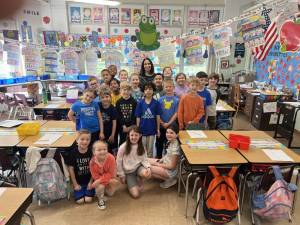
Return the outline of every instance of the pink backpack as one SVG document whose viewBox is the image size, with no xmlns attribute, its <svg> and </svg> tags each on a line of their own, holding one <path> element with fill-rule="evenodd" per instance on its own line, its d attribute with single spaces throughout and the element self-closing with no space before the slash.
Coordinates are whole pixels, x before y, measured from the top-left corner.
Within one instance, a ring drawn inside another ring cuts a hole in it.
<svg viewBox="0 0 300 225">
<path fill-rule="evenodd" d="M 287 218 L 292 207 L 293 201 L 293 193 L 288 183 L 283 179 L 280 168 L 279 166 L 273 166 L 273 170 L 276 178 L 276 180 L 267 192 L 261 195 L 253 195 L 252 201 L 254 208 L 253 212 L 257 215 L 261 217 L 272 219 Z"/>
</svg>

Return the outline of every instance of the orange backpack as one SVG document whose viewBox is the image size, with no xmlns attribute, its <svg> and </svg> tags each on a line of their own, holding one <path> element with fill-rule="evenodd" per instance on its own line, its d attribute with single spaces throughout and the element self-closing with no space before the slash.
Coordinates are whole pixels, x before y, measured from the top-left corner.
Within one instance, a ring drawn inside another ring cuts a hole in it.
<svg viewBox="0 0 300 225">
<path fill-rule="evenodd" d="M 226 223 L 231 221 L 236 215 L 238 211 L 238 191 L 235 183 L 233 179 L 237 171 L 237 167 L 232 167 L 229 173 L 225 175 L 221 175 L 218 171 L 215 166 L 210 166 L 209 168 L 213 176 L 213 178 L 209 184 L 204 201 L 203 209 L 204 215 L 208 221 L 216 223 Z"/>
</svg>

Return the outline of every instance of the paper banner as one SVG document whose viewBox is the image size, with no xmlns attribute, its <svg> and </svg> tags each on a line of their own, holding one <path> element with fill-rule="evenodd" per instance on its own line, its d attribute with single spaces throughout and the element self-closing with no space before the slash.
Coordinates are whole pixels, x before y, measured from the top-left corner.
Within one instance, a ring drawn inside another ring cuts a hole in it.
<svg viewBox="0 0 300 225">
<path fill-rule="evenodd" d="M 202 46 L 203 38 L 198 36 L 190 36 L 192 37 L 188 37 L 185 41 L 185 49 L 186 63 L 190 65 L 198 64 L 202 64 L 203 63 L 203 59 L 202 57 L 203 55 L 202 50 Z"/>
<path fill-rule="evenodd" d="M 221 58 L 226 57 L 230 55 L 230 36 L 232 36 L 232 31 L 230 27 L 226 27 L 224 28 L 218 29 L 213 31 L 212 36 L 214 49 L 216 58 Z"/>
</svg>

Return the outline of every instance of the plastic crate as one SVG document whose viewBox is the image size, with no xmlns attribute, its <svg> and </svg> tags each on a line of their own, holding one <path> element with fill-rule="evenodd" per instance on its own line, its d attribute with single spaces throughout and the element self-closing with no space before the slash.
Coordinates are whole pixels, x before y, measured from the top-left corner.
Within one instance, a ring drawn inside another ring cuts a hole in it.
<svg viewBox="0 0 300 225">
<path fill-rule="evenodd" d="M 37 135 L 40 131 L 40 127 L 41 127 L 40 123 L 36 122 L 31 122 L 27 123 L 24 123 L 17 128 L 16 129 L 19 136 L 32 136 Z"/>
<path fill-rule="evenodd" d="M 26 77 L 25 76 L 23 77 L 14 78 L 16 79 L 16 83 L 25 83 L 26 81 Z"/>
<path fill-rule="evenodd" d="M 40 79 L 43 80 L 49 80 L 50 78 L 50 74 L 44 74 L 40 76 Z"/>
<path fill-rule="evenodd" d="M 7 79 L 3 79 L 2 82 L 4 85 L 9 84 L 15 84 L 16 83 L 16 79 L 14 78 L 9 78 Z"/>
<path fill-rule="evenodd" d="M 88 75 L 87 75 L 82 74 L 78 75 L 78 80 L 87 80 L 91 77 Z"/>
</svg>

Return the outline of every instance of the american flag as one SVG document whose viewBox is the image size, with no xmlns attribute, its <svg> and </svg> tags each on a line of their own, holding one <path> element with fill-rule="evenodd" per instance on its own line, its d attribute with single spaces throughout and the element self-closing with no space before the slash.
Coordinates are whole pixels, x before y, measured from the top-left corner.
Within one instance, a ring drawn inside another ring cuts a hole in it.
<svg viewBox="0 0 300 225">
<path fill-rule="evenodd" d="M 272 47 L 274 45 L 278 38 L 277 23 L 276 24 L 277 18 L 272 22 L 271 23 L 268 13 L 271 12 L 264 7 L 262 14 L 265 17 L 266 21 L 266 28 L 264 36 L 265 42 L 264 44 L 254 48 L 252 50 L 253 53 L 256 58 L 261 61 L 264 61 L 265 59 Z"/>
</svg>

